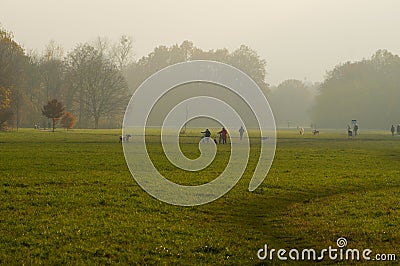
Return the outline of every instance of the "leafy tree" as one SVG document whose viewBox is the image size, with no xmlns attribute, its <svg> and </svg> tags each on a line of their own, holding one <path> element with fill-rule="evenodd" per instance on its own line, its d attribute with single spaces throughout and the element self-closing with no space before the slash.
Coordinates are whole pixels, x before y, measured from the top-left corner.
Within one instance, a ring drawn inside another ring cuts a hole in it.
<svg viewBox="0 0 400 266">
<path fill-rule="evenodd" d="M 22 85 L 23 81 L 23 69 L 22 65 L 27 59 L 25 55 L 22 47 L 14 41 L 12 33 L 0 28 L 0 87 L 4 87 L 10 89 L 14 87 Z"/>
<path fill-rule="evenodd" d="M 47 105 L 44 105 L 42 110 L 42 114 L 47 117 L 47 118 L 52 119 L 52 130 L 54 133 L 56 123 L 59 119 L 59 118 L 63 116 L 64 112 L 64 109 L 63 104 L 56 99 L 52 99 L 54 100 L 48 101 Z"/>
<path fill-rule="evenodd" d="M 4 129 L 8 126 L 13 123 L 12 118 L 14 113 L 16 104 L 13 101 L 21 99 L 21 89 L 25 84 L 25 75 L 24 71 L 25 67 L 28 62 L 28 58 L 25 56 L 23 48 L 13 40 L 13 35 L 12 33 L 0 28 L 0 127 Z M 18 118 L 19 112 L 18 112 L 16 117 Z M 17 127 L 19 124 L 17 120 L 17 122 Z"/>
<path fill-rule="evenodd" d="M 266 61 L 260 58 L 256 51 L 252 49 L 245 45 L 241 45 L 239 49 L 236 50 L 231 54 L 227 63 L 231 64 L 231 65 L 236 67 L 244 72 L 252 78 L 256 82 L 259 87 L 265 91 L 269 90 L 268 89 L 268 85 L 265 81 L 266 69 Z"/>
<path fill-rule="evenodd" d="M 266 68 L 266 62 L 258 56 L 256 51 L 244 45 L 231 53 L 226 49 L 221 49 L 205 51 L 197 47 L 191 42 L 186 40 L 180 45 L 176 44 L 170 47 L 164 46 L 158 46 L 147 56 L 143 57 L 136 62 L 130 65 L 127 70 L 127 80 L 132 91 L 134 91 L 143 81 L 156 72 L 169 65 L 190 60 L 212 60 L 229 64 L 234 66 L 246 73 L 262 88 L 264 92 L 268 92 L 269 85 L 265 82 Z"/>
<path fill-rule="evenodd" d="M 75 116 L 70 112 L 65 112 L 60 121 L 61 125 L 66 129 L 72 129 L 74 127 L 76 120 Z"/>
<path fill-rule="evenodd" d="M 41 107 L 43 103 L 48 101 L 43 95 L 41 87 L 43 84 L 41 80 L 36 62 L 38 62 L 33 53 L 26 56 L 24 49 L 17 43 L 13 39 L 13 34 L 3 29 L 0 29 L 0 87 L 7 88 L 10 92 L 10 109 L 6 113 L 3 109 L 3 116 L 5 113 L 9 117 L 14 117 L 17 128 L 21 125 L 27 125 L 31 126 L 34 120 L 38 121 L 41 116 Z M 14 121 L 8 121 L 8 124 L 14 123 Z M 11 116 L 11 112 L 14 114 Z"/>
<path fill-rule="evenodd" d="M 11 121 L 13 114 L 10 107 L 10 98 L 11 92 L 9 89 L 0 87 L 0 130 L 5 130 Z"/>
<path fill-rule="evenodd" d="M 22 89 L 16 88 L 14 88 L 11 94 L 11 107 L 13 111 L 13 113 L 15 117 L 15 122 L 17 133 L 18 131 L 20 126 L 21 116 L 21 110 L 25 100 L 25 96 Z"/>
<path fill-rule="evenodd" d="M 276 123 L 280 126 L 286 126 L 290 122 L 294 126 L 302 126 L 311 124 L 310 111 L 313 100 L 313 95 L 311 94 L 309 86 L 302 82 L 302 81 L 291 79 L 282 82 L 279 86 L 272 91 L 270 101 L 272 109 L 273 110 Z"/>
<path fill-rule="evenodd" d="M 353 62 L 348 62 L 339 65 L 329 72 L 320 87 L 320 92 L 316 99 L 315 106 L 313 110 L 314 122 L 321 126 L 325 127 L 344 128 L 353 119 L 357 119 L 362 128 L 383 128 L 387 129 L 392 123 L 399 123 L 400 111 L 399 107 L 400 92 L 399 88 L 400 80 L 400 57 L 385 50 L 379 50 L 369 59 Z"/>
</svg>

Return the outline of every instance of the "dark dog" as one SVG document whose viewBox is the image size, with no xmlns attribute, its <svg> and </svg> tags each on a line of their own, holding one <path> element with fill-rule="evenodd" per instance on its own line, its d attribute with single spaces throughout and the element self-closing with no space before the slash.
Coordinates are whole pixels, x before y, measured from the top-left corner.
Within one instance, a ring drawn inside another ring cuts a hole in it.
<svg viewBox="0 0 400 266">
<path fill-rule="evenodd" d="M 119 143 L 124 142 L 129 142 L 129 139 L 133 136 L 129 135 L 124 135 L 126 136 L 122 135 L 120 136 L 119 137 Z"/>
</svg>

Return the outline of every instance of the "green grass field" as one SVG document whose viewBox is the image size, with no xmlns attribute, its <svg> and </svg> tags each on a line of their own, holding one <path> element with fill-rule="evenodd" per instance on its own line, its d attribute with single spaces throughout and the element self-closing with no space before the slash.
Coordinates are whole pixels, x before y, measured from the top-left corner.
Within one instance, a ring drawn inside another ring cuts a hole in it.
<svg viewBox="0 0 400 266">
<path fill-rule="evenodd" d="M 0 265 L 58 264 L 84 264 L 193 265 L 282 265 L 280 261 L 260 261 L 256 252 L 266 244 L 272 248 L 313 248 L 317 250 L 335 246 L 338 237 L 346 237 L 349 248 L 372 249 L 374 253 L 397 254 L 397 262 L 378 263 L 381 265 L 397 265 L 400 259 L 400 137 L 393 137 L 385 132 L 363 132 L 359 137 L 350 139 L 343 133 L 322 131 L 320 136 L 305 135 L 300 137 L 295 131 L 279 131 L 276 156 L 268 176 L 260 187 L 251 193 L 247 189 L 256 161 L 257 149 L 252 152 L 248 168 L 240 181 L 228 194 L 212 203 L 195 207 L 182 207 L 165 204 L 151 197 L 136 184 L 126 165 L 121 145 L 118 141 L 119 130 L 74 130 L 67 132 L 59 128 L 55 133 L 25 129 L 18 132 L 0 132 Z M 182 183 L 195 184 L 207 182 L 223 170 L 223 163 L 214 163 L 206 170 L 200 173 L 185 174 L 171 166 L 159 152 L 160 144 L 154 139 L 148 146 L 156 165 L 170 178 Z M 182 148 L 189 157 L 198 154 L 196 138 L 188 136 L 183 139 Z M 219 146 L 217 157 L 220 162 L 227 162 L 230 148 Z M 326 259 L 321 264 L 356 264 L 375 265 L 374 262 L 333 261 Z M 292 264 L 308 264 L 305 262 L 292 262 Z"/>
</svg>

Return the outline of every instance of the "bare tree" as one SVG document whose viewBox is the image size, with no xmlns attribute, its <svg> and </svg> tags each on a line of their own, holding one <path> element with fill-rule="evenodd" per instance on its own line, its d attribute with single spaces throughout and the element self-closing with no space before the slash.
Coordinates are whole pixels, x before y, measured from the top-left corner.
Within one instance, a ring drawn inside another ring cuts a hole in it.
<svg viewBox="0 0 400 266">
<path fill-rule="evenodd" d="M 61 60 L 64 54 L 64 51 L 61 45 L 57 43 L 53 40 L 51 40 L 47 45 L 44 52 L 43 57 L 47 60 L 53 60 L 57 59 Z"/>
<path fill-rule="evenodd" d="M 45 50 L 39 62 L 39 70 L 41 77 L 41 86 L 44 91 L 45 100 L 43 98 L 43 103 L 53 98 L 61 98 L 61 90 L 64 82 L 65 66 L 63 60 L 63 50 L 61 46 L 57 44 L 53 41 L 50 41 Z"/>
<path fill-rule="evenodd" d="M 98 129 L 100 118 L 104 116 L 109 116 L 121 112 L 125 107 L 128 99 L 127 94 L 127 84 L 117 67 L 105 54 L 90 45 L 86 44 L 78 47 L 69 55 L 70 60 L 69 69 L 70 76 L 76 89 L 75 97 L 79 106 L 79 124 L 81 127 L 81 122 L 84 114 L 86 114 L 94 119 L 94 127 Z"/>
<path fill-rule="evenodd" d="M 110 39 L 106 37 L 102 37 L 98 36 L 92 43 L 91 41 L 92 46 L 101 54 L 106 56 L 109 57 L 111 56 L 111 43 Z"/>
<path fill-rule="evenodd" d="M 133 42 L 132 37 L 129 37 L 123 34 L 120 38 L 119 42 L 114 45 L 112 49 L 112 57 L 115 62 L 117 65 L 119 70 L 124 70 L 131 62 L 132 64 L 133 52 Z"/>
</svg>

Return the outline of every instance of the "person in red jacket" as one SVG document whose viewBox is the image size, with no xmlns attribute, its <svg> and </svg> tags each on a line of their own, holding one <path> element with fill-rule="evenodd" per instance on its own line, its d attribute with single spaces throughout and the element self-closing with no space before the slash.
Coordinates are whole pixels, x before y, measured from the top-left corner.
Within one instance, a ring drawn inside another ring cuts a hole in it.
<svg viewBox="0 0 400 266">
<path fill-rule="evenodd" d="M 220 134 L 220 135 L 222 139 L 222 144 L 226 144 L 227 133 L 228 133 L 226 129 L 225 128 L 221 128 L 223 129 L 217 133 Z"/>
</svg>

